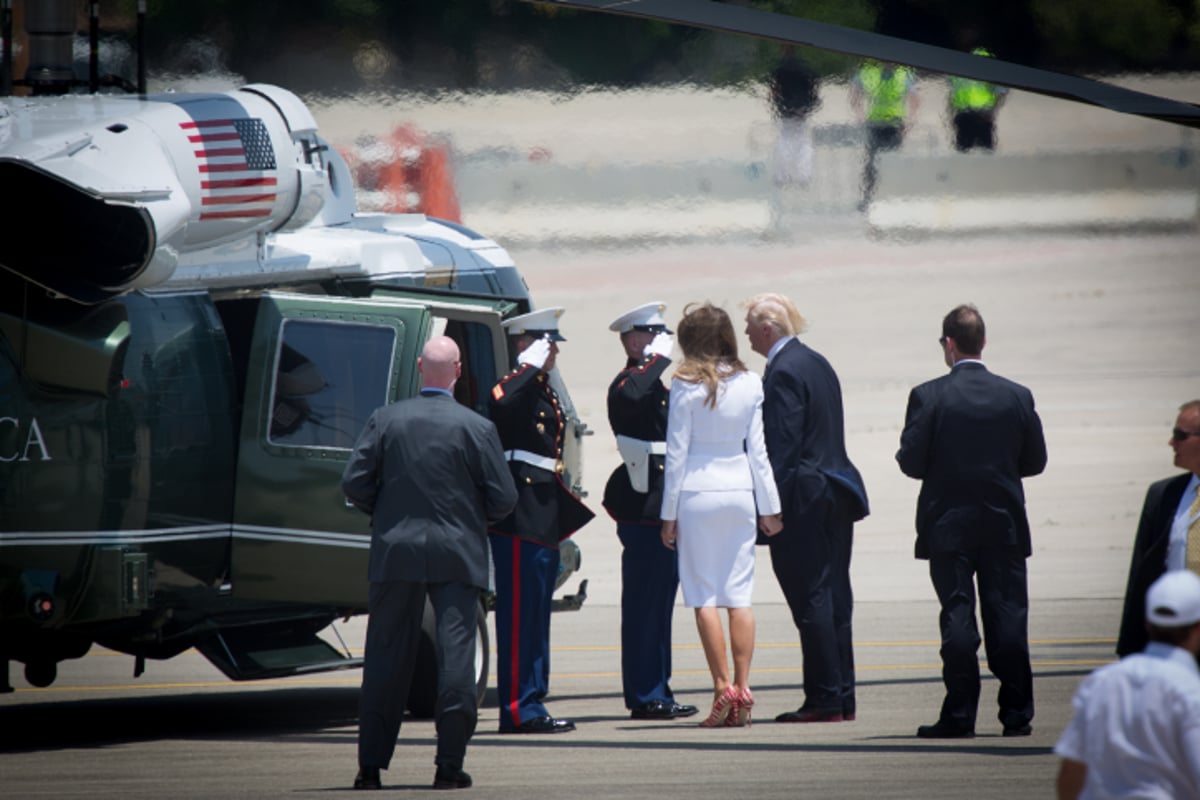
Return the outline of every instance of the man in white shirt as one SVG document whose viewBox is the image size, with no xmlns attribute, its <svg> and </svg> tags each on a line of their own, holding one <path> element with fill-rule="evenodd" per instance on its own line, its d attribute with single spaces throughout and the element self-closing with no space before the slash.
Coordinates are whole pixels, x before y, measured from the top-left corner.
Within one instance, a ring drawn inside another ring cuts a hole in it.
<svg viewBox="0 0 1200 800">
<path fill-rule="evenodd" d="M 1172 799 L 1200 797 L 1200 669 L 1195 658 L 1200 651 L 1200 577 L 1188 570 L 1171 570 L 1158 579 L 1147 591 L 1145 620 L 1149 641 L 1144 651 L 1097 670 L 1080 685 L 1073 702 L 1074 715 L 1054 749 L 1062 759 L 1056 787 L 1059 800 L 1094 800 L 1131 797 Z"/>
</svg>

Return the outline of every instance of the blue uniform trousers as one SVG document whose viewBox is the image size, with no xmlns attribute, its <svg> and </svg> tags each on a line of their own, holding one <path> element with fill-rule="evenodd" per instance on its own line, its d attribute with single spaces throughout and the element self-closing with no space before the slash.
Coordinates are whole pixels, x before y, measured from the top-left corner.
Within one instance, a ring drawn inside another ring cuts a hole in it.
<svg viewBox="0 0 1200 800">
<path fill-rule="evenodd" d="M 622 561 L 622 674 L 625 705 L 631 710 L 655 701 L 674 702 L 674 697 L 669 685 L 671 670 L 672 616 L 679 582 L 677 554 L 662 544 L 659 524 L 649 525 L 618 523 L 617 532 L 623 546 Z"/>
<path fill-rule="evenodd" d="M 495 571 L 495 615 L 497 666 L 497 689 L 499 704 L 499 726 L 501 730 L 512 728 L 539 716 L 550 716 L 542 702 L 547 694 L 550 670 L 550 619 L 552 598 L 559 565 L 559 550 L 511 536 L 489 533 Z"/>
</svg>

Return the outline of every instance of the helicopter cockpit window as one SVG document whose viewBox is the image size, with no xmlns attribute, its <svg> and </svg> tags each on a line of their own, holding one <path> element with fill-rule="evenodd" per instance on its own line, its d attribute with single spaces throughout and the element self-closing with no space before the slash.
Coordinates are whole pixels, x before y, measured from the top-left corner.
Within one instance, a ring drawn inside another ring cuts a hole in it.
<svg viewBox="0 0 1200 800">
<path fill-rule="evenodd" d="M 372 411 L 388 401 L 388 389 L 397 337 L 394 328 L 383 326 L 288 320 L 284 324 L 272 395 L 269 440 L 275 444 L 287 446 L 350 449 Z"/>
</svg>

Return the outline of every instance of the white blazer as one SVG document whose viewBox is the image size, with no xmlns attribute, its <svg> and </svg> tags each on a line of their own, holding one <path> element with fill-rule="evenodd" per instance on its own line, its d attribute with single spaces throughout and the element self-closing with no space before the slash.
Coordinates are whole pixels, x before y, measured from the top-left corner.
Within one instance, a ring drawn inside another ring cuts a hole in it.
<svg viewBox="0 0 1200 800">
<path fill-rule="evenodd" d="M 721 379 L 715 409 L 705 405 L 707 385 L 672 379 L 666 442 L 667 447 L 661 519 L 676 520 L 681 491 L 706 491 L 753 490 L 759 516 L 781 512 L 780 500 L 764 442 L 762 415 L 763 392 L 761 380 L 755 373 L 740 372 Z"/>
</svg>

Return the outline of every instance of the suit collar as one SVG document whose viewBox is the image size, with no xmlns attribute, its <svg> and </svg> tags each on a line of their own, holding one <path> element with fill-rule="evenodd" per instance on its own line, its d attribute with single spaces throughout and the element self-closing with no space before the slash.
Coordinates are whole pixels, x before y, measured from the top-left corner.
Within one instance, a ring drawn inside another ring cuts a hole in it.
<svg viewBox="0 0 1200 800">
<path fill-rule="evenodd" d="M 778 359 L 782 352 L 792 347 L 793 343 L 800 346 L 800 342 L 796 336 L 790 336 L 786 337 L 781 337 L 772 347 L 768 352 L 766 368 L 765 372 L 769 372 Z"/>
</svg>

